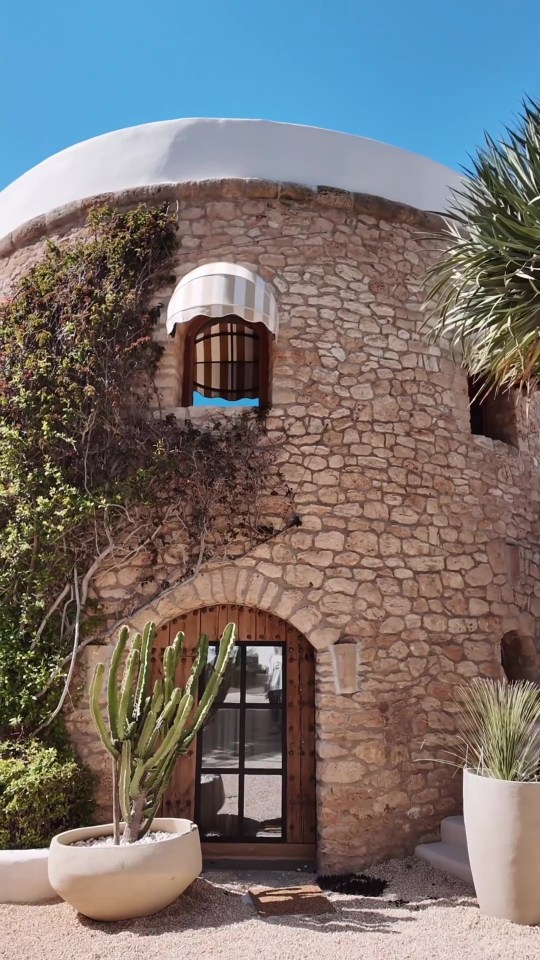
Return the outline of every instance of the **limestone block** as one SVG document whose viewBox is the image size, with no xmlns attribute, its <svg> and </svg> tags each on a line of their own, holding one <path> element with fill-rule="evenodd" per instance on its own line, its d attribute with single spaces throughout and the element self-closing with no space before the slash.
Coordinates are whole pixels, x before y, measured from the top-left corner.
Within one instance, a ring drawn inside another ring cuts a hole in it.
<svg viewBox="0 0 540 960">
<path fill-rule="evenodd" d="M 347 549 L 351 549 L 359 552 L 361 556 L 377 556 L 379 549 L 379 543 L 377 535 L 371 532 L 361 531 L 355 531 L 348 536 L 346 545 Z"/>
<path fill-rule="evenodd" d="M 315 538 L 315 547 L 320 550 L 324 549 L 342 551 L 345 544 L 345 538 L 344 534 L 334 531 L 325 531 L 318 534 Z"/>
<path fill-rule="evenodd" d="M 290 585 L 297 587 L 320 587 L 324 580 L 324 573 L 320 570 L 306 564 L 300 563 L 288 565 L 286 568 L 284 578 Z"/>
<path fill-rule="evenodd" d="M 465 575 L 465 579 L 467 583 L 473 586 L 484 586 L 491 582 L 493 576 L 493 572 L 489 564 L 481 564 L 468 571 Z"/>
<path fill-rule="evenodd" d="M 363 779 L 365 768 L 361 761 L 357 760 L 352 760 L 344 761 L 336 760 L 334 761 L 325 761 L 320 764 L 320 778 L 322 783 L 327 784 L 335 783 L 342 784 L 355 783 Z"/>
</svg>

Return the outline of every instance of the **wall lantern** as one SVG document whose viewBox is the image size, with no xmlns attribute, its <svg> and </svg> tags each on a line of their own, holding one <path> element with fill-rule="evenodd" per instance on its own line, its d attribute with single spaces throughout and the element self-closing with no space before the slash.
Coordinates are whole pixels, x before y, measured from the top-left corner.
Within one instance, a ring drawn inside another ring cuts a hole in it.
<svg viewBox="0 0 540 960">
<path fill-rule="evenodd" d="M 336 693 L 341 694 L 352 694 L 358 691 L 359 644 L 354 637 L 343 637 L 336 641 L 330 648 L 330 652 L 333 668 Z"/>
</svg>

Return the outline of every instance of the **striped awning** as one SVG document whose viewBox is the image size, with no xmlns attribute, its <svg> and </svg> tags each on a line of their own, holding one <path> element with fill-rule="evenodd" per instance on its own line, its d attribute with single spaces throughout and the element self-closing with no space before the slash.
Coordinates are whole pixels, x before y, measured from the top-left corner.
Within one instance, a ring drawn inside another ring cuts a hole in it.
<svg viewBox="0 0 540 960">
<path fill-rule="evenodd" d="M 212 262 L 204 265 L 193 270 L 180 280 L 173 293 L 167 309 L 167 332 L 171 335 L 176 324 L 185 323 L 198 316 L 203 316 L 214 319 L 235 315 L 249 323 L 262 323 L 276 336 L 278 331 L 278 318 L 276 301 L 270 285 L 251 270 L 229 262 Z"/>
</svg>

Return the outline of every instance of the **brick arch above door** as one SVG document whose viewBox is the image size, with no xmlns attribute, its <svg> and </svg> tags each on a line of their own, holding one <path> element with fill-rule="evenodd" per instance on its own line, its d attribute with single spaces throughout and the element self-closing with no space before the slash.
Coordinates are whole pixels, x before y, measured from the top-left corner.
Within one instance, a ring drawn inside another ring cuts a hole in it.
<svg viewBox="0 0 540 960">
<path fill-rule="evenodd" d="M 127 619 L 127 624 L 134 629 L 141 630 L 149 619 L 159 627 L 180 613 L 188 613 L 205 605 L 224 604 L 243 604 L 271 614 L 282 619 L 302 633 L 316 650 L 324 650 L 333 644 L 340 635 L 340 630 L 325 620 L 318 608 L 307 600 L 306 591 L 295 589 L 267 575 L 264 570 L 269 561 L 265 558 L 251 568 L 232 563 L 218 566 L 202 571 L 192 580 L 170 588 Z"/>
</svg>

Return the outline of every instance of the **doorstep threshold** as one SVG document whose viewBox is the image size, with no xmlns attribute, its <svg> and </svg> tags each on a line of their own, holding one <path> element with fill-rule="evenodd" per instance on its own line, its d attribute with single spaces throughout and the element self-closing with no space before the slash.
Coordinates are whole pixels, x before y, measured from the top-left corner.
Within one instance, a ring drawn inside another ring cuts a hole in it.
<svg viewBox="0 0 540 960">
<path fill-rule="evenodd" d="M 299 872 L 312 874 L 316 872 L 316 866 L 315 861 L 301 861 L 294 859 L 260 858 L 262 859 L 226 857 L 203 857 L 203 873 L 225 870 L 235 870 L 248 872 L 261 871 Z"/>
</svg>

